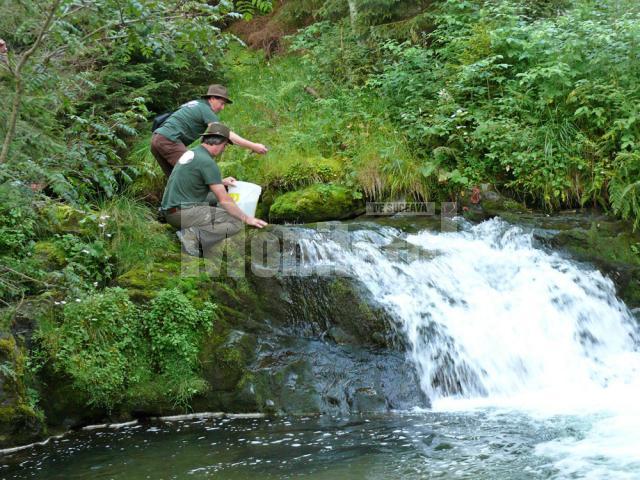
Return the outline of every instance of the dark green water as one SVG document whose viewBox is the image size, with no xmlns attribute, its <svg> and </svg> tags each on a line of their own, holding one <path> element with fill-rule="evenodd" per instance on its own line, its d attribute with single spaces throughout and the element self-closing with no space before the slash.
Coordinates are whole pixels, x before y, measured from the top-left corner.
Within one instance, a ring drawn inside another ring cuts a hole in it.
<svg viewBox="0 0 640 480">
<path fill-rule="evenodd" d="M 260 419 L 213 419 L 169 423 L 158 422 L 119 429 L 108 429 L 76 433 L 29 450 L 8 455 L 1 459 L 0 479 L 131 479 L 284 479 L 293 478 L 326 479 L 416 479 L 439 478 L 498 479 L 550 478 L 555 473 L 548 460 L 534 453 L 535 444 L 572 433 L 573 428 L 567 420 L 555 421 L 548 419 L 538 424 L 530 418 L 513 414 L 467 413 L 458 414 L 429 412 L 424 414 L 337 418 L 319 417 Z"/>
</svg>

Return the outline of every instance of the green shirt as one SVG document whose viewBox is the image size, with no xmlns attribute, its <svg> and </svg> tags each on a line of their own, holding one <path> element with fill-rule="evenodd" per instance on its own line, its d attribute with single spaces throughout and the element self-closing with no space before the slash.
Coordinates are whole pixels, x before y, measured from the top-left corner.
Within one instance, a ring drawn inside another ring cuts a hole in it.
<svg viewBox="0 0 640 480">
<path fill-rule="evenodd" d="M 194 142 L 206 129 L 209 123 L 214 122 L 219 122 L 219 118 L 211 108 L 208 102 L 204 99 L 199 99 L 190 101 L 184 104 L 168 118 L 162 126 L 155 131 L 173 142 L 180 142 L 187 146 Z"/>
<path fill-rule="evenodd" d="M 188 150 L 177 162 L 168 180 L 163 196 L 161 205 L 164 210 L 175 207 L 184 207 L 202 204 L 208 204 L 207 196 L 210 191 L 209 184 L 222 184 L 222 177 L 214 157 L 201 145 L 191 150 Z"/>
</svg>

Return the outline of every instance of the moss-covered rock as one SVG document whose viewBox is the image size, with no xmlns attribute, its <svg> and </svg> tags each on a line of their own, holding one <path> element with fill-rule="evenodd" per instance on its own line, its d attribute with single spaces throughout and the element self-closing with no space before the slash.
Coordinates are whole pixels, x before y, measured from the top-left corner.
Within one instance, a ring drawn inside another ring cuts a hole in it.
<svg viewBox="0 0 640 480">
<path fill-rule="evenodd" d="M 25 357 L 21 347 L 16 342 L 11 334 L 0 339 L 0 447 L 24 443 L 40 438 L 46 431 L 43 421 L 42 415 L 35 411 L 28 401 L 25 380 Z"/>
<path fill-rule="evenodd" d="M 90 213 L 82 211 L 66 204 L 51 202 L 47 202 L 40 210 L 40 214 L 47 231 L 59 234 L 71 233 L 80 234 L 86 234 L 90 232 L 93 226 L 92 223 Z"/>
<path fill-rule="evenodd" d="M 178 283 L 180 279 L 181 267 L 181 260 L 179 255 L 169 257 L 163 261 L 160 260 L 141 265 L 125 273 L 117 278 L 116 283 L 121 287 L 126 288 L 131 298 L 136 301 L 141 302 L 147 301 L 152 299 L 156 296 L 158 292 L 165 288 L 175 287 Z"/>
<path fill-rule="evenodd" d="M 457 201 L 464 217 L 468 220 L 476 222 L 482 221 L 497 216 L 517 220 L 517 215 L 531 212 L 524 204 L 503 195 L 497 192 L 488 184 L 483 184 L 470 190 L 462 192 L 459 196 Z"/>
<path fill-rule="evenodd" d="M 291 222 L 304 223 L 352 218 L 364 212 L 364 201 L 354 198 L 353 191 L 343 186 L 328 184 L 317 184 L 297 191 L 289 192 L 278 197 L 272 205 L 269 211 L 269 219 L 273 222 Z"/>
<path fill-rule="evenodd" d="M 65 251 L 61 248 L 60 244 L 49 240 L 43 240 L 35 243 L 34 250 L 35 257 L 40 261 L 43 266 L 50 270 L 60 269 L 64 267 L 66 263 Z"/>
<path fill-rule="evenodd" d="M 347 344 L 383 347 L 391 347 L 400 343 L 391 319 L 387 313 L 372 300 L 362 287 L 352 279 L 341 277 L 315 276 L 293 277 L 254 278 L 253 282 L 260 297 L 270 301 L 264 302 L 263 313 L 271 325 L 277 325 L 290 335 L 327 339 L 339 344 Z"/>
<path fill-rule="evenodd" d="M 206 340 L 200 354 L 200 360 L 202 367 L 202 376 L 208 383 L 210 387 L 206 394 L 195 400 L 194 407 L 207 410 L 240 411 L 255 411 L 259 408 L 254 397 L 243 394 L 244 385 L 243 380 L 249 373 L 249 367 L 254 358 L 256 345 L 256 336 L 243 331 L 230 329 L 225 321 L 221 319 L 214 327 L 214 331 Z"/>
<path fill-rule="evenodd" d="M 640 234 L 632 231 L 625 223 L 604 217 L 593 218 L 590 223 L 579 225 L 568 223 L 568 228 L 562 228 L 554 237 L 543 240 L 555 248 L 560 248 L 567 251 L 577 259 L 593 263 L 613 280 L 617 288 L 618 295 L 632 308 L 640 307 Z"/>
</svg>

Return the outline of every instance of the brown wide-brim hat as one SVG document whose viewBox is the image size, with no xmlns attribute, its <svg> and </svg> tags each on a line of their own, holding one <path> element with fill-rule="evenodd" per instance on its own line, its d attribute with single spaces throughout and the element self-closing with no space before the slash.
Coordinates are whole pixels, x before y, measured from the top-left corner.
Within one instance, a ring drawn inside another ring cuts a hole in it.
<svg viewBox="0 0 640 480">
<path fill-rule="evenodd" d="M 200 137 L 211 136 L 219 136 L 225 138 L 229 144 L 233 145 L 233 143 L 230 139 L 230 129 L 225 125 L 221 123 L 217 122 L 213 122 L 208 124 L 208 126 L 204 133 L 200 135 Z"/>
<path fill-rule="evenodd" d="M 203 95 L 203 98 L 218 97 L 222 98 L 229 104 L 233 103 L 231 99 L 229 98 L 227 89 L 223 85 L 217 84 L 213 84 L 208 87 L 207 95 Z"/>
</svg>

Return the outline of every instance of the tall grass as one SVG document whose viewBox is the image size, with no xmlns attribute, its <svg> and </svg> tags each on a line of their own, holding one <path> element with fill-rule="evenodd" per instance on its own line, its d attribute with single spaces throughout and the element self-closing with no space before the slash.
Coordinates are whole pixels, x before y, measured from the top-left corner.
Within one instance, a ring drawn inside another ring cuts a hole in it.
<svg viewBox="0 0 640 480">
<path fill-rule="evenodd" d="M 116 260 L 116 274 L 121 274 L 138 267 L 148 265 L 158 258 L 159 252 L 169 252 L 176 251 L 176 241 L 164 226 L 156 221 L 155 214 L 153 210 L 141 202 L 126 196 L 122 196 L 107 201 L 99 205 L 100 216 L 107 227 L 110 237 L 109 248 Z"/>
<path fill-rule="evenodd" d="M 271 151 L 264 157 L 254 155 L 237 148 L 228 148 L 219 162 L 224 175 L 232 175 L 240 179 L 259 183 L 269 191 L 276 193 L 300 188 L 311 183 L 345 183 L 373 200 L 407 195 L 422 198 L 428 197 L 428 185 L 418 171 L 421 164 L 419 159 L 411 153 L 404 138 L 385 117 L 385 103 L 377 95 L 358 92 L 333 84 L 319 84 L 314 67 L 298 55 L 290 54 L 266 60 L 261 52 L 231 49 L 230 88 L 235 103 L 221 113 L 221 120 L 242 136 L 268 145 Z M 310 86 L 314 93 L 309 93 Z"/>
</svg>

